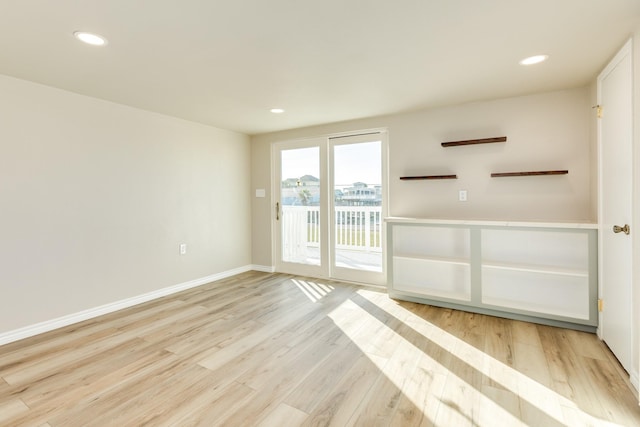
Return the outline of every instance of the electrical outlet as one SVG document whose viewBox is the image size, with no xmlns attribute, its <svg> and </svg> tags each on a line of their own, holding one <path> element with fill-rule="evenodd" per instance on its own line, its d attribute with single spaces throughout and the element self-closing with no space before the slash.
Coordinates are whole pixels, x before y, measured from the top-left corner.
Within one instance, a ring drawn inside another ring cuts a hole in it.
<svg viewBox="0 0 640 427">
<path fill-rule="evenodd" d="M 464 202 L 468 201 L 467 200 L 467 190 L 459 190 L 459 201 Z"/>
<path fill-rule="evenodd" d="M 185 255 L 187 252 L 187 245 L 183 243 L 184 244 L 180 244 L 179 249 L 180 255 Z"/>
</svg>

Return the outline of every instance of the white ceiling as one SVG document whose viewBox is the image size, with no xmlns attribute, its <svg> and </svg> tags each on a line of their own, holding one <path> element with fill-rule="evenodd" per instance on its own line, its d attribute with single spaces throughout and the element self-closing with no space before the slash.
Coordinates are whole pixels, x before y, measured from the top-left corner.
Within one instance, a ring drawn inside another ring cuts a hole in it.
<svg viewBox="0 0 640 427">
<path fill-rule="evenodd" d="M 640 23 L 640 0 L 228 0 L 0 0 L 0 73 L 136 107 L 249 134 L 258 133 L 446 105 L 581 86 L 589 83 Z M 71 36 L 76 29 L 99 33 L 109 40 L 108 46 L 99 48 L 81 44 Z M 551 56 L 547 62 L 530 68 L 517 65 L 520 59 L 540 52 Z M 275 106 L 286 109 L 286 114 L 274 115 L 268 111 Z"/>
</svg>

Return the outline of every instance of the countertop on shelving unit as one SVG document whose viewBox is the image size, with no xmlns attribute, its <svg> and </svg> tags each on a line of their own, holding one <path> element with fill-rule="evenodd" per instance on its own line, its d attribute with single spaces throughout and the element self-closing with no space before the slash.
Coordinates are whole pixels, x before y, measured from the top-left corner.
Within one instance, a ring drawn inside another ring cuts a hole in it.
<svg viewBox="0 0 640 427">
<path fill-rule="evenodd" d="M 383 221 L 394 223 L 432 224 L 453 225 L 497 226 L 510 227 L 524 227 L 547 228 L 562 228 L 585 229 L 598 229 L 598 224 L 589 222 L 552 222 L 542 221 L 538 222 L 534 221 L 517 221 L 475 220 L 438 219 L 398 217 L 386 217 Z"/>
</svg>

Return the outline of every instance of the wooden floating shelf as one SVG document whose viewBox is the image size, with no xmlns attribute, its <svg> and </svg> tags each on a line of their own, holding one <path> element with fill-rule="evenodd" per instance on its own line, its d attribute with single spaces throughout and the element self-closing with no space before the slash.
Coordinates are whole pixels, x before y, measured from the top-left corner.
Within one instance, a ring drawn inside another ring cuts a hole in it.
<svg viewBox="0 0 640 427">
<path fill-rule="evenodd" d="M 555 175 L 564 175 L 568 174 L 568 170 L 553 170 L 549 171 L 540 171 L 518 172 L 496 173 L 491 173 L 491 177 L 509 177 L 532 176 Z"/>
<path fill-rule="evenodd" d="M 442 147 L 448 147 L 468 145 L 483 144 L 490 143 L 507 142 L 507 136 L 501 136 L 503 137 L 498 137 L 479 139 L 444 142 L 441 143 Z"/>
<path fill-rule="evenodd" d="M 408 176 L 400 177 L 400 180 L 434 180 L 453 179 L 457 179 L 457 175 L 429 175 L 425 176 Z"/>
</svg>

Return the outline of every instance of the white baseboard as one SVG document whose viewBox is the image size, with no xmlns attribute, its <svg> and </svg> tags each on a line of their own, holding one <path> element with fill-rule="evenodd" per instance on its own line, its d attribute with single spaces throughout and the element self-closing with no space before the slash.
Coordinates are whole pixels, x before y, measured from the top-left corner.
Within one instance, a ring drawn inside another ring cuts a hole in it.
<svg viewBox="0 0 640 427">
<path fill-rule="evenodd" d="M 252 270 L 269 273 L 273 273 L 275 272 L 275 268 L 276 267 L 272 266 L 252 265 L 251 268 Z"/>
<path fill-rule="evenodd" d="M 254 266 L 249 265 L 226 271 L 161 289 L 137 296 L 118 301 L 57 318 L 3 333 L 0 333 L 0 345 L 6 344 L 43 333 L 86 320 L 127 308 L 162 297 L 229 277 L 238 274 L 252 270 Z"/>
</svg>

